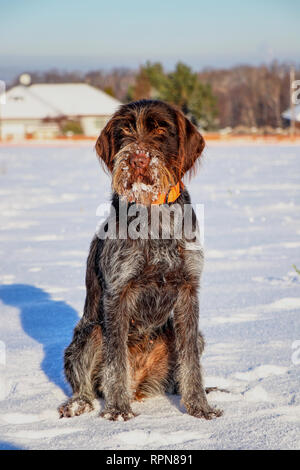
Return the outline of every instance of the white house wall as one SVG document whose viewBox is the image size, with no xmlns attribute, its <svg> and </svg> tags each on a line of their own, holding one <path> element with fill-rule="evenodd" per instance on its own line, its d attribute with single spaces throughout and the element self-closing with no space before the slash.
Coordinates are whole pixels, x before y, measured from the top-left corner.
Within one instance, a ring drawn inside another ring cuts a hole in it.
<svg viewBox="0 0 300 470">
<path fill-rule="evenodd" d="M 18 140 L 23 139 L 29 136 L 33 136 L 35 138 L 51 138 L 56 137 L 59 133 L 59 126 L 55 123 L 46 123 L 40 120 L 25 120 L 20 119 L 18 120 L 5 120 L 1 121 L 0 126 L 0 132 L 2 140 L 7 140 L 11 139 Z"/>
<path fill-rule="evenodd" d="M 83 132 L 85 136 L 93 137 L 97 137 L 98 136 L 100 132 L 108 121 L 110 117 L 111 116 L 84 116 L 86 117 L 81 117 L 80 122 Z"/>
</svg>

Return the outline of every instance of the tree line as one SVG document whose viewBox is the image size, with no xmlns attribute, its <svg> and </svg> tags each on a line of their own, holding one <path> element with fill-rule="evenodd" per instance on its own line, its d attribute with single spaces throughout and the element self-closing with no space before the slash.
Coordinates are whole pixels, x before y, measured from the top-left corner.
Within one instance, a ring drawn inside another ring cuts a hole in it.
<svg viewBox="0 0 300 470">
<path fill-rule="evenodd" d="M 242 126 L 246 128 L 280 127 L 284 124 L 281 116 L 282 112 L 290 106 L 290 64 L 281 64 L 274 62 L 269 65 L 252 66 L 246 65 L 237 66 L 226 69 L 206 69 L 199 72 L 194 71 L 184 63 L 178 63 L 171 72 L 165 70 L 160 62 L 154 63 L 148 62 L 137 71 L 121 68 L 106 72 L 102 70 L 91 71 L 84 74 L 76 72 L 64 72 L 53 70 L 41 73 L 30 73 L 33 83 L 85 82 L 102 90 L 123 102 L 144 98 L 161 99 L 176 105 L 198 125 L 209 130 Z M 296 70 L 296 79 L 300 79 L 300 66 Z"/>
</svg>

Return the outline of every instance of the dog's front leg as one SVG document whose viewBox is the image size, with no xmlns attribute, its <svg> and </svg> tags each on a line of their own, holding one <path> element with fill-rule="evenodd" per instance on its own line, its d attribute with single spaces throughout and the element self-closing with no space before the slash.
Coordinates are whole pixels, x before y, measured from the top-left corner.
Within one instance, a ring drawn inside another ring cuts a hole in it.
<svg viewBox="0 0 300 470">
<path fill-rule="evenodd" d="M 103 382 L 103 391 L 105 399 L 105 409 L 100 415 L 109 420 L 125 421 L 135 416 L 131 409 L 130 382 L 130 378 L 128 360 L 128 350 L 127 345 L 129 325 L 130 289 L 124 287 L 123 291 L 114 293 L 106 293 L 104 297 L 105 331 L 105 340 Z"/>
<path fill-rule="evenodd" d="M 186 282 L 181 287 L 179 291 L 177 301 L 174 310 L 174 319 L 175 333 L 178 362 L 178 378 L 180 393 L 184 404 L 189 414 L 196 417 L 210 419 L 222 415 L 221 411 L 213 408 L 208 404 L 205 391 L 203 386 L 200 362 L 200 354 L 198 340 L 199 333 L 198 328 L 199 307 L 198 303 L 197 288 L 192 282 Z"/>
</svg>

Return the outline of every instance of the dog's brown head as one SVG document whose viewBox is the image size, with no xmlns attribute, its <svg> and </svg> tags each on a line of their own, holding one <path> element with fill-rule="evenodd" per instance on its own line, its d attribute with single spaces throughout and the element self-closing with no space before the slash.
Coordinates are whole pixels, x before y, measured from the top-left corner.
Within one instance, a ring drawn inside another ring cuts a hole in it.
<svg viewBox="0 0 300 470">
<path fill-rule="evenodd" d="M 124 105 L 117 111 L 102 131 L 96 143 L 96 151 L 112 174 L 112 182 L 113 188 L 120 196 L 124 197 L 130 202 L 135 202 L 147 205 L 152 204 L 160 194 L 169 192 L 170 188 L 180 182 L 185 173 L 193 168 L 205 145 L 203 138 L 192 123 L 178 110 L 166 103 L 154 100 L 141 100 Z"/>
</svg>

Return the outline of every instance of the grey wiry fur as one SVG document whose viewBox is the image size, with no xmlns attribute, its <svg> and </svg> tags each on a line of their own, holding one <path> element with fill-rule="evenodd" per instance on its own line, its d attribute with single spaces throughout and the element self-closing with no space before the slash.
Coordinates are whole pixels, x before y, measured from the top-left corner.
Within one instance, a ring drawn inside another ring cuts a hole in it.
<svg viewBox="0 0 300 470">
<path fill-rule="evenodd" d="M 87 263 L 86 282 L 87 293 L 83 316 L 75 328 L 73 340 L 65 352 L 65 373 L 74 393 L 73 397 L 59 408 L 60 417 L 74 416 L 92 410 L 94 397 L 101 396 L 105 398 L 105 408 L 101 416 L 111 420 L 126 420 L 135 416 L 130 406 L 133 400 L 159 393 L 180 393 L 188 413 L 196 417 L 212 418 L 222 413 L 208 405 L 202 381 L 200 359 L 204 346 L 203 338 L 198 329 L 199 310 L 198 291 L 203 264 L 203 253 L 201 249 L 191 251 L 187 250 L 187 242 L 184 235 L 179 239 L 119 239 L 121 238 L 100 240 L 96 235 L 92 242 Z M 191 202 L 188 193 L 185 189 L 176 201 L 181 207 Z M 119 196 L 114 192 L 112 204 L 118 215 Z M 147 210 L 151 222 L 150 205 Z"/>
</svg>

